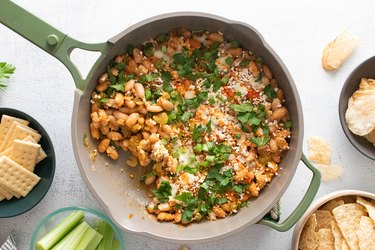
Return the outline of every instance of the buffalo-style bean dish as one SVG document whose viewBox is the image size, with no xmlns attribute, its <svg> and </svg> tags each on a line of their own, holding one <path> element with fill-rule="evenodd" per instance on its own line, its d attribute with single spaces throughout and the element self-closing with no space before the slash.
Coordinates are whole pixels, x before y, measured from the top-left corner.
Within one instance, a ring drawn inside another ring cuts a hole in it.
<svg viewBox="0 0 375 250">
<path fill-rule="evenodd" d="M 288 140 L 291 134 L 291 123 L 284 102 L 283 93 L 269 68 L 262 58 L 241 47 L 237 40 L 227 41 L 221 32 L 194 31 L 182 28 L 162 34 L 136 47 L 129 45 L 125 53 L 115 57 L 99 80 L 91 99 L 91 121 L 90 126 L 91 136 L 99 142 L 98 151 L 106 154 L 114 160 L 119 158 L 118 150 L 130 151 L 132 155 L 126 162 L 131 167 L 135 167 L 139 164 L 145 173 L 141 180 L 146 185 L 156 184 L 156 188 L 152 190 L 153 198 L 146 207 L 149 213 L 156 214 L 158 220 L 186 224 L 203 219 L 215 220 L 237 212 L 241 207 L 246 206 L 250 198 L 258 197 L 260 192 L 277 174 L 278 166 L 284 151 L 288 150 Z"/>
</svg>

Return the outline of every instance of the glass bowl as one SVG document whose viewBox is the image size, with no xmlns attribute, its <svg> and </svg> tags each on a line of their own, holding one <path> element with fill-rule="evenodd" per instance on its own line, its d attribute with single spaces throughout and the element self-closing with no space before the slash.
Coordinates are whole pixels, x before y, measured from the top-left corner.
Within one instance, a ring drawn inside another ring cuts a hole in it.
<svg viewBox="0 0 375 250">
<path fill-rule="evenodd" d="M 122 233 L 112 221 L 105 215 L 97 211 L 88 208 L 76 207 L 66 207 L 57 210 L 51 213 L 42 219 L 38 224 L 32 236 L 30 244 L 30 250 L 35 250 L 36 248 L 35 246 L 38 241 L 52 229 L 57 225 L 71 213 L 75 211 L 84 211 L 84 219 L 90 226 L 94 227 L 98 221 L 104 221 L 110 225 L 114 233 L 115 238 L 119 243 L 120 248 L 118 249 L 125 250 L 125 243 L 123 238 Z"/>
</svg>

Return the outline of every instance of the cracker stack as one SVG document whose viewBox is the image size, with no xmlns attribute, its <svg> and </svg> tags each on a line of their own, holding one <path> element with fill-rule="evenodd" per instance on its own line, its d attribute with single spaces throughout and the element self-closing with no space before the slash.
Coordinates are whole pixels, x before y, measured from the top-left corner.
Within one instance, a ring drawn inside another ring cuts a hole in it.
<svg viewBox="0 0 375 250">
<path fill-rule="evenodd" d="M 29 127 L 28 126 L 29 122 L 25 120 L 6 115 L 3 115 L 1 119 L 0 128 L 0 201 L 5 199 L 9 200 L 14 197 L 18 198 L 26 196 L 41 179 L 33 173 L 35 168 L 36 164 L 48 156 L 38 143 L 41 138 L 39 132 Z"/>
</svg>

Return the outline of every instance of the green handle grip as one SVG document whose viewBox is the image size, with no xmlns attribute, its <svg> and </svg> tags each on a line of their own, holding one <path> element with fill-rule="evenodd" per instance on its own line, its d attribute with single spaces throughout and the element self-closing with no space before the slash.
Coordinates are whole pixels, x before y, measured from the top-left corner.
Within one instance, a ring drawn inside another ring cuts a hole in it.
<svg viewBox="0 0 375 250">
<path fill-rule="evenodd" d="M 78 89 L 84 92 L 89 82 L 89 80 L 99 64 L 106 54 L 111 49 L 112 45 L 110 42 L 94 44 L 89 44 L 75 40 L 47 23 L 16 4 L 9 0 L 0 0 L 0 22 L 25 38 L 61 61 L 68 69 L 70 71 Z M 85 80 L 70 58 L 70 53 L 76 48 L 92 51 L 97 51 L 102 53 L 93 66 Z"/>
<path fill-rule="evenodd" d="M 313 172 L 313 176 L 308 189 L 306 193 L 301 201 L 293 212 L 289 216 L 284 222 L 280 223 L 268 220 L 260 220 L 259 224 L 267 225 L 276 230 L 281 232 L 285 232 L 295 225 L 297 222 L 305 212 L 309 206 L 312 202 L 319 188 L 321 179 L 321 175 L 318 169 L 317 169 L 309 162 L 303 153 L 301 159 L 308 168 Z"/>
</svg>

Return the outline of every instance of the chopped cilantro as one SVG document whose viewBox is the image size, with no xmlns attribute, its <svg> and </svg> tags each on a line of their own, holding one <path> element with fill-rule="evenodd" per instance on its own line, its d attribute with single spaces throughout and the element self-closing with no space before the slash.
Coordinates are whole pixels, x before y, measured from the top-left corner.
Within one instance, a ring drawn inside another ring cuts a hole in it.
<svg viewBox="0 0 375 250">
<path fill-rule="evenodd" d="M 260 64 L 264 64 L 264 59 L 262 57 L 258 56 L 256 59 L 256 62 Z"/>
<path fill-rule="evenodd" d="M 277 97 L 277 94 L 273 87 L 270 84 L 266 86 L 263 90 L 263 92 L 267 97 L 268 98 L 271 100 L 272 100 Z"/>
<path fill-rule="evenodd" d="M 191 112 L 185 112 L 180 118 L 181 121 L 186 122 L 195 114 Z"/>
<path fill-rule="evenodd" d="M 162 71 L 161 76 L 161 78 L 164 83 L 166 82 L 170 82 L 172 78 L 171 74 L 167 71 Z"/>
<path fill-rule="evenodd" d="M 228 57 L 225 59 L 225 63 L 229 66 L 231 66 L 232 65 L 234 61 L 232 57 Z"/>
<path fill-rule="evenodd" d="M 163 89 L 164 91 L 169 93 L 170 92 L 173 90 L 173 87 L 170 82 L 165 82 L 163 85 Z"/>
<path fill-rule="evenodd" d="M 246 67 L 250 62 L 250 60 L 248 59 L 246 59 L 244 60 L 240 63 L 241 68 L 242 67 Z"/>
<path fill-rule="evenodd" d="M 150 100 L 150 99 L 152 96 L 152 94 L 150 90 L 148 89 L 146 89 L 145 92 L 145 96 L 146 100 Z"/>
<path fill-rule="evenodd" d="M 151 43 L 146 43 L 143 48 L 143 53 L 147 56 L 149 57 L 153 55 L 154 45 Z"/>
<path fill-rule="evenodd" d="M 152 190 L 153 193 L 158 200 L 162 203 L 164 203 L 168 201 L 169 200 L 169 196 L 171 196 L 172 187 L 171 186 L 168 181 L 164 181 L 166 180 L 162 181 L 160 186 L 159 189 L 156 189 Z"/>
<path fill-rule="evenodd" d="M 254 143 L 256 146 L 261 147 L 265 145 L 269 142 L 270 138 L 269 135 L 265 135 L 264 137 L 250 138 L 250 141 Z"/>
<path fill-rule="evenodd" d="M 247 112 L 249 113 L 245 113 L 237 115 L 236 118 L 242 123 L 247 123 L 253 125 L 258 125 L 262 122 L 261 121 L 260 119 L 256 117 L 256 113 L 254 112 Z"/>
<path fill-rule="evenodd" d="M 100 99 L 99 103 L 105 103 L 109 101 L 111 99 L 109 98 L 103 98 L 101 99 Z"/>
<path fill-rule="evenodd" d="M 115 89 L 115 90 L 124 92 L 124 84 L 118 84 L 109 86 L 111 88 Z"/>
<path fill-rule="evenodd" d="M 232 40 L 231 43 L 231 47 L 234 48 L 238 48 L 239 46 L 239 41 L 235 40 Z"/>
<path fill-rule="evenodd" d="M 236 112 L 242 113 L 246 112 L 250 112 L 253 111 L 253 107 L 252 105 L 248 103 L 243 103 L 245 104 L 230 104 L 232 105 L 228 106 Z"/>
<path fill-rule="evenodd" d="M 235 136 L 235 138 L 238 139 L 236 140 L 241 139 L 241 134 L 237 133 Z"/>
<path fill-rule="evenodd" d="M 131 56 L 133 55 L 133 51 L 135 47 L 133 44 L 128 44 L 127 48 L 126 49 L 127 53 Z"/>
<path fill-rule="evenodd" d="M 193 150 L 198 153 L 200 153 L 201 152 L 203 148 L 202 144 L 198 143 L 197 145 L 193 147 Z"/>
<path fill-rule="evenodd" d="M 164 42 L 168 40 L 168 34 L 162 33 L 163 34 L 159 34 L 156 39 L 156 40 L 160 42 Z"/>
<path fill-rule="evenodd" d="M 284 124 L 285 128 L 289 129 L 292 128 L 292 122 L 289 120 L 285 121 Z"/>
</svg>

